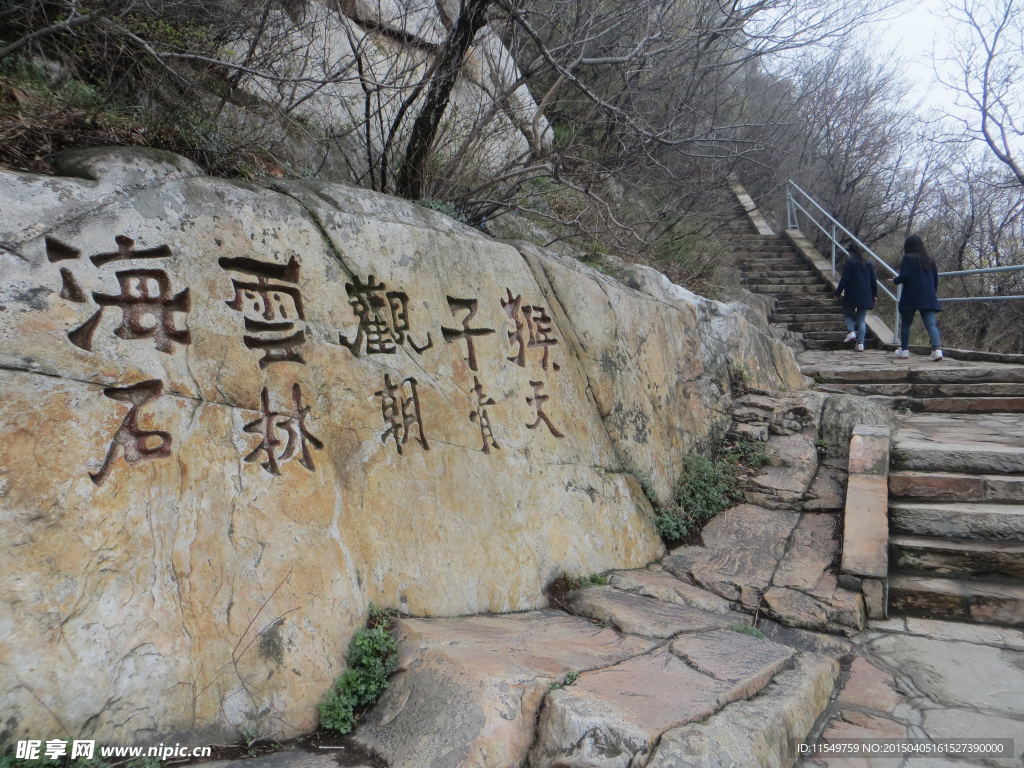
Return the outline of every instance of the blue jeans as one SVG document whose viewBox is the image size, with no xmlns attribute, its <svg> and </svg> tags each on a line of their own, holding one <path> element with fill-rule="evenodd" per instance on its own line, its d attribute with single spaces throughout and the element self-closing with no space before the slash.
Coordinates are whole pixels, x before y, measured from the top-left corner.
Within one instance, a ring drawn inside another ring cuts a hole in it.
<svg viewBox="0 0 1024 768">
<path fill-rule="evenodd" d="M 923 323 L 928 334 L 932 350 L 941 349 L 941 337 L 936 321 L 938 312 L 931 310 L 913 310 L 901 315 L 901 349 L 908 350 L 909 346 L 910 330 L 915 311 L 919 312 Z"/>
<path fill-rule="evenodd" d="M 866 330 L 866 315 L 869 309 L 844 305 L 843 312 L 846 325 L 848 331 L 856 333 L 857 343 L 863 345 L 865 340 Z"/>
</svg>

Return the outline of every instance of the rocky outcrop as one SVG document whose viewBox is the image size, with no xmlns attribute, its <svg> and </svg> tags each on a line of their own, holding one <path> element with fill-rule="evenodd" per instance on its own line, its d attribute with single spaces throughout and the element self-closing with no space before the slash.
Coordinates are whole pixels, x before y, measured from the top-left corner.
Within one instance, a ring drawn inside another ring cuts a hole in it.
<svg viewBox="0 0 1024 768">
<path fill-rule="evenodd" d="M 673 575 L 689 581 L 733 603 L 738 609 L 774 618 L 788 627 L 850 634 L 864 627 L 865 607 L 862 596 L 839 585 L 836 569 L 841 549 L 841 519 L 835 513 L 842 512 L 847 473 L 835 456 L 819 463 L 819 454 L 828 454 L 820 438 L 826 395 L 817 392 L 763 393 L 747 394 L 736 400 L 729 437 L 743 446 L 763 445 L 765 466 L 748 470 L 739 482 L 744 503 L 718 513 L 701 531 L 702 542 L 675 548 L 661 563 Z"/>
<path fill-rule="evenodd" d="M 736 612 L 704 610 L 680 604 L 676 597 L 714 607 L 715 597 L 662 571 L 617 571 L 612 578 L 623 585 L 652 587 L 666 596 L 665 600 L 610 586 L 588 586 L 567 595 L 567 607 L 583 616 L 545 610 L 510 616 L 478 616 L 448 619 L 411 619 L 398 622 L 401 662 L 391 685 L 354 734 L 356 741 L 394 766 L 450 768 L 510 765 L 604 767 L 706 765 L 706 757 L 721 750 L 744 766 L 792 765 L 792 745 L 803 740 L 828 704 L 840 667 L 834 659 L 765 639 Z M 597 619 L 606 627 L 596 626 L 581 616 Z"/>
<path fill-rule="evenodd" d="M 291 130 L 276 148 L 285 159 L 333 179 L 356 180 L 380 172 L 372 166 L 387 147 L 396 166 L 427 89 L 422 88 L 459 13 L 459 3 L 430 0 L 390 0 L 386 2 L 301 0 L 289 6 L 269 9 L 266 20 L 236 52 L 240 65 L 250 56 L 265 73 L 239 75 L 238 87 L 250 101 L 259 100 L 307 126 L 305 133 Z M 440 161 L 460 159 L 460 173 L 495 173 L 550 142 L 553 132 L 526 85 L 516 62 L 496 32 L 486 25 L 478 32 L 465 57 L 441 125 Z M 241 129 L 266 137 L 269 130 L 264 109 L 254 122 L 252 105 L 236 98 L 243 110 Z M 316 149 L 309 148 L 309 129 L 328 140 Z"/>
<path fill-rule="evenodd" d="M 211 740 L 236 737 L 240 729 L 278 738 L 315 727 L 317 702 L 342 667 L 348 640 L 372 601 L 414 614 L 441 616 L 534 609 L 545 605 L 542 587 L 558 574 L 644 566 L 663 552 L 636 475 L 646 474 L 660 496 L 677 484 L 678 457 L 714 440 L 728 429 L 730 369 L 742 368 L 751 385 L 773 390 L 801 385 L 794 358 L 740 307 L 705 301 L 638 267 L 632 286 L 530 246 L 497 242 L 434 212 L 378 194 L 325 183 L 281 182 L 272 187 L 208 178 L 181 157 L 150 151 L 107 149 L 63 157 L 61 178 L 0 172 L 0 426 L 0 540 L 6 566 L 0 580 L 0 687 L 7 740 L 50 729 L 124 743 L 183 734 Z"/>
</svg>

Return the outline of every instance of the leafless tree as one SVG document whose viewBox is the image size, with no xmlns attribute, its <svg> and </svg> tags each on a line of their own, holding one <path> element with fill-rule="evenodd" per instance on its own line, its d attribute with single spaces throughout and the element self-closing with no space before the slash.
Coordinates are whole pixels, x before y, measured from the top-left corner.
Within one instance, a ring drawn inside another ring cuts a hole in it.
<svg viewBox="0 0 1024 768">
<path fill-rule="evenodd" d="M 939 71 L 944 83 L 956 93 L 958 105 L 969 110 L 973 116 L 969 118 L 954 116 L 961 122 L 966 133 L 984 142 L 993 155 L 1010 171 L 1016 184 L 1024 186 L 1024 4 L 1019 0 L 959 0 L 947 6 L 947 14 L 953 22 L 952 54 L 943 62 L 951 66 L 952 74 L 942 75 L 943 67 Z"/>
</svg>

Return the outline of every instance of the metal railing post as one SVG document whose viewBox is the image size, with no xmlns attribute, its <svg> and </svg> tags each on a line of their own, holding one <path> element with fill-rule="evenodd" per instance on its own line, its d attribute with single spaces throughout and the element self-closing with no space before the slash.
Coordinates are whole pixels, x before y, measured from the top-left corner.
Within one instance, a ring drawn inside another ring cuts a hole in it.
<svg viewBox="0 0 1024 768">
<path fill-rule="evenodd" d="M 796 212 L 791 188 L 787 186 L 786 200 L 787 214 L 787 228 L 791 230 L 797 229 Z"/>
<path fill-rule="evenodd" d="M 831 266 L 833 277 L 836 272 L 836 227 L 833 222 L 831 234 Z"/>
</svg>

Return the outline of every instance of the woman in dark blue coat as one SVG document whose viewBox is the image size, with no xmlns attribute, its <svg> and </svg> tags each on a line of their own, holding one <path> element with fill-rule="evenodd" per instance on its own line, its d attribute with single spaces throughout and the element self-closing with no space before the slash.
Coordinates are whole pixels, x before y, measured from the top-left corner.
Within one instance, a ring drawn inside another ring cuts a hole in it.
<svg viewBox="0 0 1024 768">
<path fill-rule="evenodd" d="M 915 310 L 920 313 L 924 325 L 928 333 L 932 350 L 930 359 L 934 361 L 942 360 L 941 338 L 936 320 L 937 314 L 941 309 L 937 295 L 938 277 L 937 267 L 925 248 L 922 239 L 917 235 L 910 235 L 905 240 L 903 257 L 900 266 L 899 275 L 893 278 L 894 283 L 903 287 L 898 306 L 901 317 L 900 349 L 896 353 L 896 357 L 904 359 L 909 358 L 909 344 L 910 330 Z"/>
<path fill-rule="evenodd" d="M 834 293 L 836 298 L 843 297 L 844 319 L 849 332 L 844 341 L 848 342 L 856 340 L 856 351 L 863 351 L 866 331 L 866 314 L 874 305 L 877 298 L 877 281 L 873 266 L 865 260 L 862 249 L 854 243 L 848 249 L 848 256 L 845 261 L 841 278 Z"/>
</svg>

